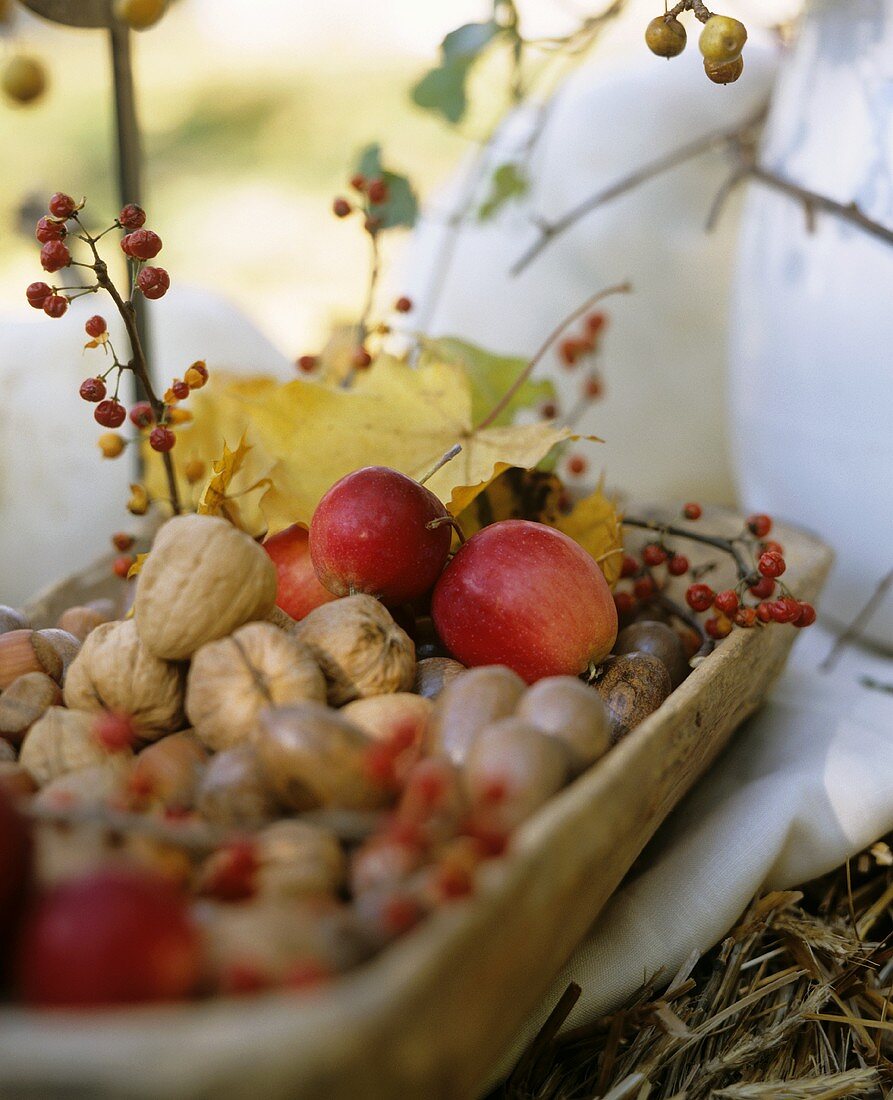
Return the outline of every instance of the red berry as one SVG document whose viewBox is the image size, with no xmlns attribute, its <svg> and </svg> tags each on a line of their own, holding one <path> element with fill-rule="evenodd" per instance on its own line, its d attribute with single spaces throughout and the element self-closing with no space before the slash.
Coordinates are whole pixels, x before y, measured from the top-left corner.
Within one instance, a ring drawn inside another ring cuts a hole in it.
<svg viewBox="0 0 893 1100">
<path fill-rule="evenodd" d="M 629 554 L 624 554 L 622 559 L 621 566 L 620 576 L 626 578 L 635 576 L 639 571 L 639 564 L 635 558 Z"/>
<path fill-rule="evenodd" d="M 333 200 L 332 208 L 334 215 L 339 218 L 343 218 L 350 215 L 353 208 L 348 200 L 342 197 L 338 197 Z"/>
<path fill-rule="evenodd" d="M 135 404 L 130 410 L 128 415 L 132 423 L 139 429 L 145 429 L 155 422 L 155 417 L 154 412 L 150 403 L 146 401 L 142 401 Z"/>
<path fill-rule="evenodd" d="M 40 218 L 36 226 L 35 235 L 37 240 L 43 244 L 53 240 L 61 240 L 66 236 L 67 232 L 66 226 L 63 222 L 55 221 L 45 216 Z"/>
<path fill-rule="evenodd" d="M 142 207 L 136 204 L 130 203 L 123 207 L 117 219 L 121 226 L 131 231 L 142 228 L 146 220 L 146 213 Z"/>
<path fill-rule="evenodd" d="M 674 576 L 681 576 L 688 572 L 690 565 L 688 558 L 684 555 L 674 553 L 669 560 L 667 567 L 670 574 Z"/>
<path fill-rule="evenodd" d="M 639 578 L 634 582 L 633 589 L 634 595 L 640 600 L 645 600 L 654 594 L 656 587 L 653 580 L 650 576 L 646 575 Z"/>
<path fill-rule="evenodd" d="M 768 515 L 762 514 L 755 514 L 748 517 L 746 525 L 751 534 L 758 538 L 763 538 L 770 532 L 772 525 L 772 520 Z"/>
<path fill-rule="evenodd" d="M 133 564 L 135 559 L 129 555 L 123 555 L 116 558 L 113 563 L 112 568 L 113 572 L 121 579 L 126 579 Z"/>
<path fill-rule="evenodd" d="M 401 296 L 396 300 L 394 308 L 398 313 L 407 313 L 411 311 L 413 307 L 413 302 L 409 297 Z"/>
<path fill-rule="evenodd" d="M 26 296 L 29 303 L 34 309 L 42 309 L 47 299 L 51 297 L 53 293 L 49 285 L 44 282 L 38 281 L 29 285 L 26 290 Z"/>
<path fill-rule="evenodd" d="M 739 604 L 738 596 L 734 590 L 724 590 L 716 595 L 714 602 L 714 606 L 720 611 L 727 616 L 732 616 L 737 611 Z"/>
<path fill-rule="evenodd" d="M 193 994 L 201 974 L 201 942 L 191 921 L 186 898 L 165 878 L 145 870 L 120 866 L 103 868 L 56 885 L 37 899 L 26 923 L 17 958 L 19 986 L 26 1004 L 46 1006 L 97 1006 L 183 999 Z"/>
<path fill-rule="evenodd" d="M 358 370 L 363 370 L 369 367 L 372 362 L 372 356 L 365 347 L 359 346 L 354 351 L 352 355 L 352 363 L 354 368 Z"/>
<path fill-rule="evenodd" d="M 248 899 L 256 894 L 259 863 L 256 845 L 249 839 L 236 839 L 217 850 L 212 858 L 209 876 L 203 884 L 202 892 L 207 896 L 215 897 L 220 900 L 234 902 Z"/>
<path fill-rule="evenodd" d="M 113 546 L 119 551 L 123 553 L 129 550 L 133 547 L 135 540 L 133 536 L 125 532 L 116 532 L 111 539 Z"/>
<path fill-rule="evenodd" d="M 758 570 L 765 577 L 774 579 L 782 575 L 786 569 L 786 564 L 782 555 L 774 551 L 768 551 L 760 555 L 758 563 Z"/>
<path fill-rule="evenodd" d="M 604 395 L 604 385 L 600 377 L 596 375 L 589 375 L 584 384 L 584 393 L 585 397 L 591 400 L 596 400 Z"/>
<path fill-rule="evenodd" d="M 70 196 L 61 192 L 57 192 L 52 195 L 49 201 L 48 206 L 49 213 L 57 218 L 67 219 L 76 211 L 77 205 L 74 199 Z"/>
<path fill-rule="evenodd" d="M 749 628 L 754 626 L 757 620 L 757 613 L 756 609 L 749 607 L 742 607 L 737 610 L 734 617 L 735 623 L 740 627 L 745 628 Z"/>
<path fill-rule="evenodd" d="M 816 612 L 813 606 L 806 602 L 801 602 L 799 616 L 793 620 L 794 627 L 803 628 L 812 625 L 816 620 Z"/>
<path fill-rule="evenodd" d="M 86 379 L 81 385 L 79 391 L 80 397 L 85 401 L 94 403 L 102 401 L 106 394 L 106 386 L 103 379 L 97 377 Z"/>
<path fill-rule="evenodd" d="M 142 260 L 148 260 L 154 258 L 160 251 L 162 247 L 162 239 L 153 231 L 140 228 L 127 234 L 121 239 L 121 249 L 130 257 Z"/>
<path fill-rule="evenodd" d="M 756 610 L 756 615 L 760 622 L 767 623 L 772 622 L 772 617 L 771 606 L 768 602 L 762 601 L 758 606 Z"/>
<path fill-rule="evenodd" d="M 50 273 L 55 272 L 69 265 L 71 261 L 71 255 L 67 246 L 60 240 L 50 240 L 41 247 L 40 254 L 40 261 L 43 268 Z"/>
<path fill-rule="evenodd" d="M 170 278 L 168 272 L 163 268 L 151 266 L 147 266 L 142 269 L 137 277 L 137 285 L 146 299 L 151 300 L 157 300 L 164 296 L 170 287 Z"/>
<path fill-rule="evenodd" d="M 766 540 L 760 544 L 760 550 L 761 552 L 773 551 L 783 555 L 784 553 L 784 547 L 778 542 L 774 540 Z"/>
<path fill-rule="evenodd" d="M 705 611 L 712 606 L 715 596 L 714 590 L 704 583 L 697 583 L 690 586 L 687 590 L 685 595 L 686 601 L 691 608 L 696 611 L 701 612 Z"/>
<path fill-rule="evenodd" d="M 351 187 L 361 193 L 365 191 L 367 183 L 366 179 L 363 175 L 358 173 L 351 177 L 350 182 Z"/>
<path fill-rule="evenodd" d="M 589 348 L 588 342 L 575 338 L 568 338 L 560 342 L 558 350 L 559 356 L 564 365 L 568 367 L 574 366 L 582 355 L 586 353 Z"/>
<path fill-rule="evenodd" d="M 693 521 L 698 520 L 702 515 L 702 508 L 697 502 L 689 502 L 684 505 L 683 510 L 683 514 L 686 519 Z"/>
<path fill-rule="evenodd" d="M 67 311 L 69 304 L 68 300 L 64 295 L 53 294 L 44 301 L 43 306 L 44 312 L 49 316 L 55 319 L 62 317 Z"/>
<path fill-rule="evenodd" d="M 558 412 L 556 404 L 552 402 L 545 402 L 540 409 L 540 414 L 543 419 L 549 420 L 553 419 L 557 416 Z"/>
<path fill-rule="evenodd" d="M 94 412 L 94 419 L 101 425 L 108 428 L 117 428 L 123 423 L 126 417 L 125 407 L 115 398 L 100 401 Z"/>
<path fill-rule="evenodd" d="M 165 426 L 159 425 L 152 430 L 149 437 L 149 443 L 151 448 L 158 452 L 169 452 L 174 446 L 176 442 L 176 437 L 174 432 Z"/>
<path fill-rule="evenodd" d="M 388 187 L 384 180 L 378 179 L 373 179 L 368 183 L 366 192 L 371 204 L 378 205 L 387 201 L 388 197 Z"/>
<path fill-rule="evenodd" d="M 770 614 L 772 619 L 776 622 L 782 624 L 792 623 L 800 616 L 801 612 L 800 602 L 791 597 L 783 597 L 769 605 Z"/>
<path fill-rule="evenodd" d="M 723 616 L 708 619 L 704 624 L 704 628 L 709 637 L 718 640 L 728 636 L 732 628 L 732 624 L 730 620 Z"/>
<path fill-rule="evenodd" d="M 662 564 L 667 560 L 668 554 L 665 548 L 658 544 L 652 544 L 645 545 L 642 553 L 642 557 L 645 564 L 652 567 L 658 566 Z"/>
<path fill-rule="evenodd" d="M 429 591 L 444 568 L 451 543 L 451 527 L 446 523 L 429 526 L 431 522 L 448 518 L 447 510 L 427 488 L 398 471 L 378 465 L 357 470 L 341 479 L 324 495 L 311 519 L 309 545 L 314 567 L 323 586 L 341 597 L 353 591 L 371 594 L 391 604 L 409 603 Z"/>
<path fill-rule="evenodd" d="M 459 549 L 435 587 L 431 606 L 435 629 L 450 653 L 468 667 L 503 663 L 530 683 L 547 676 L 580 674 L 592 662 L 601 661 L 611 650 L 617 634 L 617 611 L 604 575 L 591 555 L 568 536 L 544 524 L 522 520 L 502 520 L 482 528 Z"/>
<path fill-rule="evenodd" d="M 580 455 L 573 455 L 568 459 L 567 466 L 568 472 L 574 476 L 581 476 L 586 472 L 587 466 L 586 459 Z"/>
<path fill-rule="evenodd" d="M 176 379 L 172 382 L 171 390 L 174 396 L 178 400 L 184 400 L 189 397 L 190 392 L 190 387 L 185 381 Z"/>
<path fill-rule="evenodd" d="M 586 318 L 585 323 L 587 334 L 591 337 L 596 337 L 605 327 L 607 323 L 607 316 L 601 311 L 589 314 Z"/>
<path fill-rule="evenodd" d="M 305 373 L 311 373 L 315 371 L 318 365 L 318 360 L 316 356 L 310 355 L 301 355 L 297 361 L 297 365 L 300 370 Z"/>
<path fill-rule="evenodd" d="M 317 607 L 338 597 L 322 585 L 314 568 L 309 549 L 309 533 L 306 527 L 296 524 L 267 538 L 262 545 L 275 565 L 277 576 L 277 589 L 276 604 L 293 619 L 300 620 Z"/>
<path fill-rule="evenodd" d="M 382 223 L 380 218 L 371 215 L 364 218 L 364 228 L 368 233 L 373 234 L 377 233 L 380 228 Z"/>
<path fill-rule="evenodd" d="M 774 580 L 769 577 L 761 577 L 757 583 L 749 587 L 749 592 L 755 597 L 762 600 L 768 599 L 774 593 L 776 585 Z"/>
<path fill-rule="evenodd" d="M 635 604 L 634 597 L 628 592 L 623 591 L 614 593 L 614 602 L 618 614 L 623 615 L 631 612 Z"/>
<path fill-rule="evenodd" d="M 93 719 L 92 728 L 92 733 L 101 746 L 109 752 L 118 752 L 133 746 L 137 736 L 137 732 L 133 717 L 125 713 L 103 710 Z"/>
<path fill-rule="evenodd" d="M 85 330 L 88 335 L 94 338 L 97 338 L 107 331 L 107 324 L 104 318 L 98 315 L 94 315 L 85 322 Z"/>
</svg>

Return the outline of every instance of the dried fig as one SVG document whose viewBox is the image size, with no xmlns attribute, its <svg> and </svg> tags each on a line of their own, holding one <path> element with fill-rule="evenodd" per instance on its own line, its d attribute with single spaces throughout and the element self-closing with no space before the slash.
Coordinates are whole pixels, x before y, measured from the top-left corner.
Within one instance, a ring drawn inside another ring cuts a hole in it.
<svg viewBox="0 0 893 1100">
<path fill-rule="evenodd" d="M 89 634 L 69 671 L 64 688 L 65 703 L 72 709 L 94 712 L 104 710 L 119 712 L 132 718 L 138 736 L 143 740 L 153 740 L 184 726 L 183 703 L 184 670 L 179 666 L 152 656 L 143 644 L 133 620 L 101 624 Z"/>
<path fill-rule="evenodd" d="M 208 760 L 207 753 L 192 731 L 183 731 L 165 737 L 143 749 L 135 758 L 128 782 L 131 803 L 142 809 L 158 808 L 190 811 L 194 806 L 200 781 Z"/>
<path fill-rule="evenodd" d="M 247 622 L 267 617 L 276 600 L 276 571 L 267 553 L 248 535 L 220 517 L 194 515 L 173 517 L 160 529 L 138 579 L 135 598 L 135 619 L 142 642 L 153 656 L 168 660 L 186 660 L 203 644 L 225 636 Z"/>
<path fill-rule="evenodd" d="M 672 690 L 670 675 L 664 663 L 655 657 L 642 652 L 610 657 L 600 666 L 594 686 L 606 705 L 611 725 L 611 737 L 614 744 L 660 706 Z"/>
<path fill-rule="evenodd" d="M 412 640 L 395 622 L 384 606 L 371 596 L 361 594 L 332 601 L 313 610 L 294 627 L 293 636 L 310 648 L 326 677 L 330 705 L 339 706 L 358 698 L 412 689 L 415 672 L 415 652 Z"/>
<path fill-rule="evenodd" d="M 368 767 L 370 740 L 360 729 L 337 712 L 317 703 L 305 702 L 288 707 L 270 708 L 261 712 L 255 742 L 264 772 L 282 802 L 292 810 L 300 811 L 320 807 L 331 807 L 360 810 L 380 808 L 388 801 L 388 790 L 371 776 Z"/>
<path fill-rule="evenodd" d="M 187 680 L 186 710 L 198 736 L 209 748 L 220 751 L 247 740 L 256 726 L 258 712 L 265 707 L 308 701 L 326 702 L 325 678 L 309 649 L 271 623 L 257 622 L 245 625 L 228 637 L 202 646 L 194 655 Z"/>
<path fill-rule="evenodd" d="M 201 776 L 197 798 L 197 807 L 200 814 L 212 823 L 243 828 L 253 828 L 270 821 L 282 808 L 261 766 L 258 754 L 252 745 L 243 744 L 214 755 Z"/>
<path fill-rule="evenodd" d="M 641 620 L 630 624 L 619 633 L 614 649 L 614 654 L 645 653 L 657 657 L 667 667 L 673 688 L 677 687 L 691 671 L 684 646 L 678 634 L 669 626 L 662 622 L 650 620 Z"/>
<path fill-rule="evenodd" d="M 58 685 L 51 677 L 41 672 L 30 672 L 18 677 L 0 696 L 0 734 L 15 744 L 19 744 L 27 731 L 45 712 L 50 706 L 59 705 L 62 701 L 62 694 Z"/>
<path fill-rule="evenodd" d="M 444 657 L 431 657 L 418 661 L 413 690 L 420 696 L 432 699 L 437 698 L 447 685 L 465 670 L 465 666 L 450 658 Z"/>
<path fill-rule="evenodd" d="M 61 707 L 50 707 L 30 729 L 25 737 L 20 751 L 19 762 L 31 775 L 40 788 L 60 775 L 96 764 L 116 767 L 133 756 L 129 748 L 111 754 L 100 744 L 92 729 L 94 715 Z"/>
<path fill-rule="evenodd" d="M 607 752 L 611 746 L 610 725 L 605 705 L 597 692 L 576 677 L 560 676 L 542 679 L 528 688 L 517 710 L 517 717 L 526 720 L 543 732 L 561 740 L 571 752 L 574 761 L 573 774 L 579 774 Z"/>
<path fill-rule="evenodd" d="M 472 742 L 480 730 L 494 721 L 513 714 L 526 688 L 525 682 L 513 671 L 503 666 L 488 666 L 468 670 L 449 682 L 437 700 L 428 730 L 427 747 L 429 752 L 446 755 L 455 763 L 460 765 L 464 762 Z"/>
</svg>

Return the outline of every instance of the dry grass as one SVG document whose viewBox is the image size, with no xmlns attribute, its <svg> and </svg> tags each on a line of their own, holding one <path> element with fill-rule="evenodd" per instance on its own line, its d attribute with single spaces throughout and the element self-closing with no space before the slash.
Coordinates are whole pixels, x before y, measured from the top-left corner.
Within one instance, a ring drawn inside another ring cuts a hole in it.
<svg viewBox="0 0 893 1100">
<path fill-rule="evenodd" d="M 772 893 L 756 900 L 723 942 L 702 958 L 693 957 L 671 981 L 659 974 L 615 1013 L 557 1036 L 580 991 L 572 985 L 495 1100 L 708 1100 L 829 1100 L 840 1097 L 883 1097 L 893 1092 L 893 856 L 882 842 L 837 871 L 794 891 Z"/>
</svg>

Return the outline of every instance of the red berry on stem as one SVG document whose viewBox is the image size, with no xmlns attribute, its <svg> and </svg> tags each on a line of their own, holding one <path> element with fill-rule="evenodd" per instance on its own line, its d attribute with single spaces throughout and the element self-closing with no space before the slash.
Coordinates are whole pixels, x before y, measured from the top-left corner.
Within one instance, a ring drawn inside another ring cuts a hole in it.
<svg viewBox="0 0 893 1100">
<path fill-rule="evenodd" d="M 635 601 L 632 595 L 628 592 L 620 591 L 622 592 L 615 592 L 613 598 L 617 612 L 621 615 L 631 612 L 635 605 Z"/>
<path fill-rule="evenodd" d="M 431 602 L 435 629 L 449 651 L 466 666 L 504 664 L 530 683 L 549 675 L 578 675 L 592 662 L 601 661 L 611 650 L 617 634 L 617 610 L 605 578 L 592 556 L 566 535 L 544 524 L 523 520 L 503 520 L 482 528 L 459 549 L 436 585 Z"/>
<path fill-rule="evenodd" d="M 761 601 L 756 610 L 756 615 L 760 622 L 767 623 L 771 622 L 773 617 L 772 615 L 771 606 L 772 605 L 767 602 Z"/>
<path fill-rule="evenodd" d="M 151 448 L 156 451 L 161 453 L 168 452 L 173 448 L 176 442 L 176 437 L 174 432 L 165 426 L 159 425 L 152 430 L 149 436 L 149 443 Z"/>
<path fill-rule="evenodd" d="M 774 551 L 780 554 L 784 555 L 784 547 L 778 542 L 774 540 L 767 540 L 761 543 L 760 548 L 760 552 Z"/>
<path fill-rule="evenodd" d="M 125 532 L 116 532 L 111 539 L 113 545 L 118 551 L 123 552 L 130 550 L 133 546 L 135 541 L 134 537 L 130 534 Z"/>
<path fill-rule="evenodd" d="M 297 363 L 298 368 L 304 373 L 312 373 L 317 369 L 318 363 L 317 357 L 312 355 L 303 355 L 298 358 Z"/>
<path fill-rule="evenodd" d="M 552 402 L 545 402 L 540 409 L 540 414 L 542 418 L 548 420 L 553 419 L 557 416 L 558 410 L 556 404 Z"/>
<path fill-rule="evenodd" d="M 581 476 L 586 472 L 587 466 L 586 459 L 580 455 L 573 455 L 568 459 L 567 466 L 568 472 L 573 476 Z"/>
<path fill-rule="evenodd" d="M 586 317 L 585 324 L 587 334 L 591 337 L 597 336 L 605 327 L 607 323 L 607 316 L 602 312 L 598 311 L 590 314 Z"/>
<path fill-rule="evenodd" d="M 749 628 L 755 625 L 757 618 L 757 613 L 756 609 L 749 607 L 742 607 L 736 611 L 734 618 L 735 623 L 740 627 L 745 628 Z"/>
<path fill-rule="evenodd" d="M 175 398 L 178 400 L 184 400 L 189 397 L 190 391 L 189 384 L 182 380 L 175 379 L 172 384 L 171 389 Z"/>
<path fill-rule="evenodd" d="M 146 212 L 142 207 L 136 204 L 130 203 L 123 207 L 117 219 L 121 226 L 129 230 L 134 230 L 142 228 L 146 220 Z"/>
<path fill-rule="evenodd" d="M 67 312 L 69 304 L 68 300 L 65 296 L 53 294 L 43 302 L 44 312 L 49 316 L 55 319 L 61 318 Z"/>
<path fill-rule="evenodd" d="M 600 377 L 596 375 L 589 375 L 584 384 L 584 396 L 591 400 L 595 400 L 603 396 L 604 392 L 604 385 Z"/>
<path fill-rule="evenodd" d="M 112 568 L 113 572 L 121 579 L 127 579 L 130 570 L 134 563 L 134 558 L 129 555 L 123 555 L 116 558 L 113 563 Z"/>
<path fill-rule="evenodd" d="M 643 548 L 642 556 L 644 563 L 649 566 L 654 567 L 661 565 L 667 560 L 668 554 L 665 548 L 658 544 L 648 544 Z"/>
<path fill-rule="evenodd" d="M 368 198 L 373 205 L 378 205 L 387 201 L 388 197 L 388 187 L 384 180 L 380 179 L 374 179 L 368 182 L 366 191 Z"/>
<path fill-rule="evenodd" d="M 816 612 L 814 607 L 806 602 L 800 602 L 800 611 L 798 617 L 793 620 L 793 626 L 800 628 L 804 628 L 813 624 L 816 620 Z"/>
<path fill-rule="evenodd" d="M 732 628 L 732 622 L 723 615 L 717 617 L 708 619 L 704 624 L 704 628 L 709 637 L 718 640 L 728 636 Z"/>
<path fill-rule="evenodd" d="M 372 362 L 372 356 L 364 346 L 358 346 L 352 354 L 352 364 L 355 369 L 363 370 L 369 367 Z"/>
<path fill-rule="evenodd" d="M 43 244 L 53 240 L 61 240 L 66 236 L 67 232 L 66 225 L 62 222 L 52 220 L 45 216 L 40 218 L 36 225 L 35 234 L 37 240 Z"/>
<path fill-rule="evenodd" d="M 749 587 L 749 592 L 755 597 L 762 600 L 768 599 L 774 593 L 776 585 L 774 580 L 769 577 L 761 577 L 757 583 Z"/>
<path fill-rule="evenodd" d="M 186 898 L 167 879 L 140 868 L 102 868 L 51 887 L 32 907 L 16 957 L 19 984 L 25 1003 L 43 1006 L 98 1006 L 184 999 L 194 992 L 201 973 L 201 942 L 191 921 Z"/>
<path fill-rule="evenodd" d="M 40 261 L 43 268 L 50 273 L 55 272 L 68 266 L 71 261 L 71 255 L 67 246 L 60 240 L 50 240 L 41 247 L 40 254 Z"/>
<path fill-rule="evenodd" d="M 774 579 L 782 575 L 786 569 L 786 564 L 782 555 L 774 551 L 769 551 L 761 554 L 758 563 L 758 570 L 765 577 Z"/>
<path fill-rule="evenodd" d="M 143 429 L 148 427 L 155 422 L 154 412 L 150 403 L 146 401 L 142 401 L 135 404 L 130 410 L 128 415 L 132 423 L 139 429 Z"/>
<path fill-rule="evenodd" d="M 635 558 L 629 554 L 624 554 L 621 563 L 620 577 L 626 578 L 635 576 L 639 571 L 639 564 Z"/>
<path fill-rule="evenodd" d="M 47 299 L 52 297 L 53 292 L 49 285 L 41 281 L 30 283 L 26 290 L 26 297 L 32 308 L 38 309 L 42 309 Z"/>
<path fill-rule="evenodd" d="M 686 519 L 693 521 L 697 520 L 702 517 L 703 512 L 702 508 L 697 502 L 689 502 L 684 505 L 683 510 L 683 514 Z"/>
<path fill-rule="evenodd" d="M 751 534 L 758 538 L 763 538 L 770 533 L 772 525 L 772 520 L 767 514 L 755 514 L 748 517 L 746 525 Z"/>
<path fill-rule="evenodd" d="M 48 204 L 49 213 L 56 218 L 66 219 L 76 212 L 77 205 L 74 199 L 70 196 L 61 192 L 56 192 L 51 197 Z"/>
<path fill-rule="evenodd" d="M 121 249 L 130 257 L 142 260 L 148 260 L 153 258 L 162 250 L 162 240 L 154 231 L 143 229 L 138 229 L 126 235 L 121 239 Z"/>
<path fill-rule="evenodd" d="M 367 183 L 365 176 L 358 173 L 351 177 L 350 182 L 351 187 L 361 193 L 365 191 Z"/>
<path fill-rule="evenodd" d="M 371 594 L 391 604 L 409 603 L 428 592 L 442 571 L 449 553 L 452 532 L 448 523 L 429 524 L 447 519 L 448 513 L 436 496 L 414 479 L 388 467 L 374 466 L 358 470 L 341 479 L 323 496 L 310 522 L 309 550 L 319 579 L 329 591 L 342 596 L 354 591 Z"/>
<path fill-rule="evenodd" d="M 730 589 L 718 593 L 714 600 L 714 606 L 725 615 L 731 616 L 737 611 L 739 604 L 738 596 L 735 591 Z"/>
<path fill-rule="evenodd" d="M 88 335 L 94 338 L 97 338 L 107 331 L 107 324 L 104 318 L 98 315 L 94 315 L 88 319 L 85 325 L 85 330 Z"/>
<path fill-rule="evenodd" d="M 652 596 L 656 591 L 656 587 L 652 577 L 646 575 L 638 578 L 634 583 L 633 591 L 636 598 L 640 600 L 645 600 Z"/>
<path fill-rule="evenodd" d="M 411 311 L 413 307 L 413 302 L 409 297 L 401 296 L 396 300 L 394 308 L 398 313 L 407 313 Z"/>
<path fill-rule="evenodd" d="M 126 412 L 123 405 L 119 403 L 116 398 L 100 401 L 94 412 L 94 419 L 104 427 L 117 428 L 123 423 L 126 417 Z"/>
<path fill-rule="evenodd" d="M 776 622 L 782 624 L 793 623 L 800 615 L 801 611 L 800 602 L 791 597 L 784 597 L 768 605 L 771 617 Z"/>
<path fill-rule="evenodd" d="M 106 394 L 106 386 L 104 380 L 100 378 L 87 378 L 81 385 L 79 391 L 80 396 L 83 400 L 94 403 L 102 401 Z"/>
<path fill-rule="evenodd" d="M 690 586 L 687 590 L 685 596 L 686 601 L 691 608 L 696 611 L 701 612 L 705 611 L 712 606 L 715 596 L 714 590 L 704 583 L 697 583 Z"/>
<path fill-rule="evenodd" d="M 564 365 L 568 367 L 572 367 L 576 365 L 581 356 L 585 354 L 589 349 L 589 342 L 571 337 L 565 339 L 559 344 L 558 351 L 559 357 Z"/>
<path fill-rule="evenodd" d="M 332 206 L 332 210 L 335 216 L 339 218 L 343 218 L 349 216 L 353 209 L 351 203 L 346 199 L 342 197 L 338 197 L 333 200 Z"/>
<path fill-rule="evenodd" d="M 269 537 L 264 541 L 263 546 L 275 565 L 277 576 L 277 606 L 295 620 L 300 620 L 317 607 L 338 597 L 323 586 L 318 578 L 310 555 L 308 529 L 298 524 L 294 525 Z"/>
<path fill-rule="evenodd" d="M 688 558 L 684 555 L 674 553 L 669 560 L 667 567 L 670 574 L 674 576 L 681 576 L 688 572 L 690 565 Z"/>
<path fill-rule="evenodd" d="M 170 278 L 168 272 L 163 268 L 151 266 L 147 266 L 142 269 L 137 277 L 137 285 L 146 299 L 151 300 L 157 300 L 164 296 L 170 287 Z"/>
</svg>

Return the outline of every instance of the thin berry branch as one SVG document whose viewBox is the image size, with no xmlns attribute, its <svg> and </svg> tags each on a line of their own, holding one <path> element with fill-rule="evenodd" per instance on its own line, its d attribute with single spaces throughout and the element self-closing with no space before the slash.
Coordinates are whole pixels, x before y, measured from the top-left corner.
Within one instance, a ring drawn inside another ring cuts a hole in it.
<svg viewBox="0 0 893 1100">
<path fill-rule="evenodd" d="M 722 550 L 733 558 L 740 579 L 744 580 L 752 575 L 753 569 L 748 566 L 744 558 L 732 540 L 718 536 L 712 536 L 689 530 L 661 522 L 624 516 L 622 521 L 623 525 L 651 531 L 662 536 L 668 535 L 674 537 L 687 539 Z"/>
</svg>

